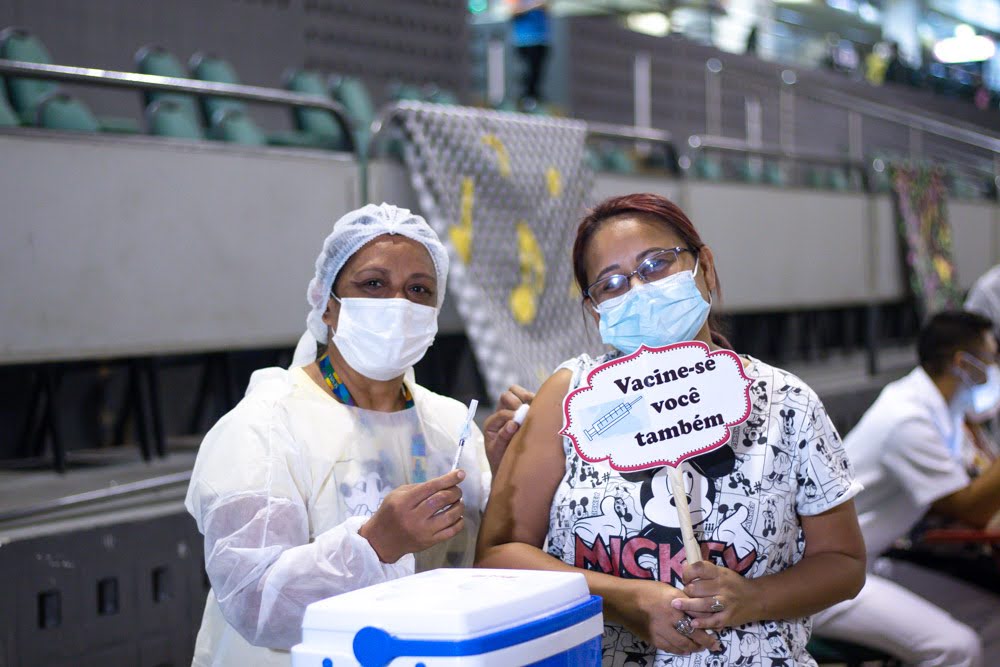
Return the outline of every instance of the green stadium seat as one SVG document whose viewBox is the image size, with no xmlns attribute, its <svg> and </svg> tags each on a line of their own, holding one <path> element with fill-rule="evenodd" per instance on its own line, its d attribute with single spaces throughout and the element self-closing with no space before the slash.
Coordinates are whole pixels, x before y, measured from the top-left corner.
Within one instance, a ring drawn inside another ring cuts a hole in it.
<svg viewBox="0 0 1000 667">
<path fill-rule="evenodd" d="M 11 104 L 24 125 L 35 123 L 37 105 L 44 97 L 59 90 L 59 86 L 54 81 L 16 77 L 10 77 L 7 82 Z M 16 27 L 9 27 L 0 32 L 0 58 L 34 63 L 51 64 L 51 56 L 40 40 L 27 30 Z"/>
<path fill-rule="evenodd" d="M 292 112 L 296 127 L 310 144 L 340 150 L 346 149 L 347 145 L 344 129 L 333 113 L 322 109 L 299 107 L 295 107 Z M 314 72 L 295 68 L 285 73 L 285 87 L 291 91 L 324 97 L 328 97 L 328 93 L 320 75 Z M 271 139 L 271 144 L 283 137 L 275 134 Z"/>
<path fill-rule="evenodd" d="M 623 148 L 616 146 L 610 146 L 603 149 L 603 162 L 604 170 L 612 173 L 623 174 L 634 174 L 637 170 L 637 166 L 633 157 Z"/>
<path fill-rule="evenodd" d="M 358 78 L 347 76 L 333 76 L 330 81 L 330 90 L 333 96 L 349 113 L 355 129 L 355 142 L 358 155 L 363 156 L 367 154 L 367 148 L 370 136 L 370 128 L 375 116 L 375 108 L 368 91 L 364 84 Z"/>
<path fill-rule="evenodd" d="M 603 161 L 597 150 L 591 146 L 586 146 L 584 153 L 584 163 L 593 171 L 597 172 L 603 170 Z"/>
<path fill-rule="evenodd" d="M 212 139 L 237 144 L 261 146 L 267 144 L 267 138 L 253 119 L 242 110 L 230 108 L 218 110 L 213 120 L 209 134 Z"/>
<path fill-rule="evenodd" d="M 784 171 L 779 163 L 771 161 L 767 161 L 764 165 L 763 174 L 763 182 L 768 185 L 783 186 L 787 184 Z"/>
<path fill-rule="evenodd" d="M 159 46 L 148 45 L 139 49 L 135 56 L 136 69 L 139 73 L 182 79 L 187 79 L 191 78 L 189 73 L 179 60 L 173 54 Z M 194 121 L 200 126 L 199 113 L 195 96 L 186 94 L 157 91 L 144 91 L 143 96 L 146 108 L 156 101 L 163 100 L 172 100 L 180 110 L 190 115 Z"/>
<path fill-rule="evenodd" d="M 519 111 L 516 100 L 506 98 L 494 107 L 497 111 L 510 112 L 517 112 Z"/>
<path fill-rule="evenodd" d="M 435 84 L 428 84 L 424 89 L 424 100 L 431 103 L 447 105 L 458 105 L 459 101 L 456 95 L 452 91 L 440 87 Z"/>
<path fill-rule="evenodd" d="M 829 169 L 827 179 L 828 186 L 831 190 L 838 191 L 847 191 L 850 187 L 850 180 L 847 174 L 843 168 L 835 167 Z"/>
<path fill-rule="evenodd" d="M 693 162 L 694 172 L 697 178 L 710 181 L 720 181 L 723 177 L 723 172 L 721 162 L 718 158 L 703 155 L 699 155 Z"/>
<path fill-rule="evenodd" d="M 828 182 L 825 169 L 821 167 L 808 167 L 806 170 L 806 184 L 810 187 L 818 189 L 826 189 Z"/>
<path fill-rule="evenodd" d="M 390 100 L 395 101 L 424 101 L 424 96 L 419 87 L 409 84 L 398 82 L 389 83 L 388 91 Z"/>
<path fill-rule="evenodd" d="M 763 178 L 763 168 L 759 161 L 752 158 L 745 158 L 738 161 L 736 170 L 740 180 L 747 183 L 757 184 L 762 182 Z"/>
<path fill-rule="evenodd" d="M 7 82 L 10 95 L 10 101 L 22 124 L 27 125 L 36 124 L 38 118 L 37 109 L 42 100 L 63 90 L 56 82 L 50 80 L 10 77 Z M 34 35 L 23 28 L 9 27 L 0 32 L 0 58 L 43 64 L 52 64 L 52 57 L 42 42 Z M 97 120 L 98 125 L 96 131 L 102 131 L 124 133 L 138 133 L 139 127 L 134 118 L 108 117 Z M 75 110 L 71 113 L 80 121 L 81 127 L 68 129 L 81 129 L 88 124 L 83 120 L 83 114 Z M 61 110 L 56 114 L 61 116 L 63 103 L 57 102 L 55 108 Z M 79 99 L 69 106 L 75 107 L 83 104 Z M 94 117 L 88 109 L 83 106 L 87 115 Z"/>
<path fill-rule="evenodd" d="M 195 114 L 191 114 L 189 109 L 179 101 L 171 97 L 165 97 L 152 102 L 146 109 L 146 117 L 149 133 L 153 135 L 174 138 L 192 140 L 205 140 L 205 133 Z"/>
<path fill-rule="evenodd" d="M 0 127 L 14 127 L 20 125 L 20 120 L 8 101 L 5 89 L 4 81 L 0 77 Z"/>
<path fill-rule="evenodd" d="M 191 71 L 197 79 L 204 81 L 232 84 L 241 84 L 240 80 L 231 64 L 220 58 L 197 52 L 191 59 L 189 64 Z M 248 114 L 246 104 L 240 100 L 207 96 L 201 98 L 204 117 L 211 122 L 220 111 L 233 110 L 240 112 L 245 115 L 247 120 L 251 120 Z"/>
<path fill-rule="evenodd" d="M 63 92 L 54 92 L 45 97 L 37 103 L 35 124 L 40 127 L 69 131 L 92 132 L 100 132 L 100 123 L 87 106 L 81 101 Z"/>
</svg>

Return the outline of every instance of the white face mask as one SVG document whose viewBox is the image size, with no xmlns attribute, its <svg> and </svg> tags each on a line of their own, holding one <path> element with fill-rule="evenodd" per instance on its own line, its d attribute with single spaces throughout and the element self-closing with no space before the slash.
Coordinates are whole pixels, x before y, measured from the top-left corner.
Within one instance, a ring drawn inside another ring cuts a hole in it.
<svg viewBox="0 0 1000 667">
<path fill-rule="evenodd" d="M 386 381 L 400 376 L 421 359 L 433 342 L 437 331 L 437 308 L 414 303 L 404 298 L 343 298 L 338 300 L 340 304 L 338 323 L 332 342 L 350 366 L 363 375 L 375 380 Z"/>
<path fill-rule="evenodd" d="M 983 423 L 996 415 L 1000 406 L 1000 369 L 994 363 L 986 366 L 986 381 L 982 384 L 969 387 L 969 397 L 965 410 L 965 414 L 973 423 Z"/>
</svg>

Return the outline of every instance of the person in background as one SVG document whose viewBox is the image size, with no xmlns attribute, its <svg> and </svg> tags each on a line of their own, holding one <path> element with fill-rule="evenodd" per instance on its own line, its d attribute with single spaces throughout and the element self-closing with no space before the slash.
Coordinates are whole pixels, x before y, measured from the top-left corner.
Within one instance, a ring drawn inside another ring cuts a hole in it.
<svg viewBox="0 0 1000 667">
<path fill-rule="evenodd" d="M 540 87 L 544 66 L 549 54 L 550 36 L 550 20 L 547 0 L 508 0 L 511 16 L 513 44 L 523 64 L 522 88 L 519 106 L 523 111 L 531 111 L 544 99 Z"/>
<path fill-rule="evenodd" d="M 976 478 L 970 478 L 963 457 L 966 419 L 981 420 L 994 412 L 1000 402 L 1000 369 L 997 365 L 998 348 L 991 321 L 975 313 L 941 312 L 930 319 L 919 334 L 917 348 L 919 364 L 909 375 L 886 386 L 845 440 L 846 449 L 864 489 L 856 500 L 871 570 L 859 596 L 819 613 L 813 621 L 817 635 L 847 640 L 878 648 L 902 659 L 907 665 L 956 667 L 1000 664 L 1000 598 L 984 589 L 914 563 L 879 557 L 913 528 L 929 510 L 976 529 L 985 527 L 1000 507 L 1000 462 L 994 461 Z"/>
<path fill-rule="evenodd" d="M 889 53 L 884 78 L 884 82 L 903 83 L 912 85 L 912 69 L 903 61 L 901 57 L 898 43 L 894 41 L 889 43 Z"/>
<path fill-rule="evenodd" d="M 977 279 L 968 292 L 964 305 L 965 310 L 983 315 L 993 321 L 993 333 L 1000 341 L 1000 265 L 996 265 L 988 270 Z"/>
<path fill-rule="evenodd" d="M 595 366 L 645 345 L 655 347 L 688 340 L 700 341 L 716 350 L 727 343 L 710 325 L 710 313 L 719 291 L 713 255 L 682 210 L 659 195 L 637 194 L 602 201 L 580 224 L 573 250 L 574 271 L 588 311 L 599 326 L 602 341 L 617 351 L 595 359 L 585 354 L 564 363 L 534 395 L 513 389 L 501 397 L 499 410 L 486 421 L 487 436 L 499 441 L 514 435 L 497 475 L 479 537 L 476 566 L 583 572 L 592 592 L 603 597 L 605 620 L 604 665 L 672 666 L 777 664 L 816 665 L 806 651 L 811 613 L 857 594 L 864 581 L 864 547 L 851 498 L 859 491 L 838 436 L 816 394 L 794 375 L 743 355 L 744 372 L 753 380 L 751 417 L 731 433 L 730 465 L 724 470 L 695 462 L 685 481 L 697 538 L 705 548 L 706 561 L 687 564 L 665 467 L 628 474 L 616 471 L 605 462 L 591 464 L 581 458 L 569 440 L 561 437 L 564 398 Z M 524 425 L 516 429 L 508 423 L 515 407 L 531 402 Z"/>
<path fill-rule="evenodd" d="M 874 46 L 869 54 L 865 57 L 864 62 L 865 77 L 867 81 L 873 85 L 879 86 L 883 84 L 885 79 L 890 55 L 890 46 L 885 42 L 878 42 Z"/>
<path fill-rule="evenodd" d="M 488 495 L 496 447 L 487 453 L 478 429 L 467 439 L 458 470 L 450 471 L 468 408 L 456 401 L 428 391 L 404 376 L 433 343 L 448 270 L 448 253 L 425 221 L 407 210 L 384 204 L 366 206 L 341 217 L 324 243 L 308 291 L 312 360 L 300 367 L 261 369 L 252 376 L 245 398 L 211 429 L 200 446 L 185 504 L 205 538 L 205 565 L 211 586 L 195 651 L 193 665 L 290 665 L 289 648 L 301 640 L 301 622 L 308 603 L 427 569 L 471 565 L 481 510 Z"/>
</svg>

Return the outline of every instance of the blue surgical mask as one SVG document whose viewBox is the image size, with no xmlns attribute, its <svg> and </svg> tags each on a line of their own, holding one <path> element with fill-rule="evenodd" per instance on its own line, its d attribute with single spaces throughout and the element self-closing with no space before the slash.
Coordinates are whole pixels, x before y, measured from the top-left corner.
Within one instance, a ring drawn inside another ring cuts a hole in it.
<svg viewBox="0 0 1000 667">
<path fill-rule="evenodd" d="M 965 407 L 965 414 L 972 422 L 981 423 L 996 415 L 998 406 L 1000 406 L 1000 369 L 994 364 L 986 365 L 986 380 L 983 384 L 968 386 L 969 393 Z"/>
<path fill-rule="evenodd" d="M 626 354 L 631 354 L 644 344 L 648 347 L 660 347 L 678 342 L 692 340 L 705 323 L 712 305 L 704 299 L 695 281 L 697 264 L 694 271 L 682 271 L 657 281 L 639 285 L 620 296 L 600 304 L 600 315 L 599 328 L 602 341 Z"/>
</svg>

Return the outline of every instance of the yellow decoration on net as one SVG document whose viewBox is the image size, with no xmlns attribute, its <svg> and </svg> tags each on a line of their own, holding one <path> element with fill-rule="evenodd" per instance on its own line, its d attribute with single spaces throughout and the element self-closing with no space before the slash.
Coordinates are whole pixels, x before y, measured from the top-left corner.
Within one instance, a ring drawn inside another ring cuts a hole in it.
<svg viewBox="0 0 1000 667">
<path fill-rule="evenodd" d="M 497 157 L 498 169 L 501 175 L 505 178 L 509 178 L 511 174 L 511 166 L 508 152 L 505 146 L 497 136 L 492 134 L 485 134 L 482 138 L 482 142 L 493 149 Z"/>
<path fill-rule="evenodd" d="M 459 224 L 451 226 L 448 230 L 449 238 L 464 265 L 468 265 L 471 261 L 473 234 L 474 182 L 472 178 L 466 177 L 462 179 L 460 205 L 460 217 Z"/>
<path fill-rule="evenodd" d="M 952 279 L 952 275 L 953 271 L 951 266 L 946 259 L 939 255 L 934 257 L 933 260 L 934 267 L 942 282 L 950 282 Z"/>
<path fill-rule="evenodd" d="M 529 324 L 534 321 L 537 313 L 538 300 L 544 289 L 545 281 L 545 267 L 544 256 L 537 240 L 528 224 L 520 220 L 516 225 L 521 282 L 512 290 L 509 299 L 509 306 L 514 319 L 522 326 Z"/>
<path fill-rule="evenodd" d="M 561 173 L 554 167 L 549 167 L 546 171 L 546 178 L 549 195 L 553 198 L 557 198 L 561 196 L 562 188 Z"/>
</svg>

